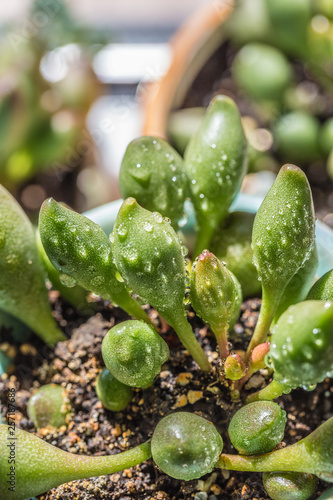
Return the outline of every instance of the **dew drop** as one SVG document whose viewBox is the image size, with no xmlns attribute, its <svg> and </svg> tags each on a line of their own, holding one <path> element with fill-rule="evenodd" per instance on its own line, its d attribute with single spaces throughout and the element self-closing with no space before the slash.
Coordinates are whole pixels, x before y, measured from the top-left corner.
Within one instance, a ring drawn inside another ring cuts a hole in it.
<svg viewBox="0 0 333 500">
<path fill-rule="evenodd" d="M 162 215 L 161 214 L 157 212 L 153 212 L 153 215 L 152 213 L 154 220 L 158 223 L 162 223 L 163 219 Z"/>
<path fill-rule="evenodd" d="M 76 280 L 72 277 L 64 273 L 60 273 L 59 278 L 62 284 L 67 287 L 71 288 L 75 286 L 76 284 Z"/>
<path fill-rule="evenodd" d="M 143 224 L 143 229 L 147 232 L 152 232 L 153 230 L 153 225 L 147 221 L 146 220 Z"/>
<path fill-rule="evenodd" d="M 133 248 L 125 250 L 123 255 L 125 260 L 130 264 L 134 264 L 138 262 L 138 252 L 134 249 Z"/>
<path fill-rule="evenodd" d="M 117 229 L 116 231 L 120 239 L 123 240 L 126 238 L 128 231 L 125 225 L 124 224 L 120 224 Z"/>
<path fill-rule="evenodd" d="M 184 245 L 182 245 L 181 248 L 181 252 L 183 257 L 185 257 L 188 253 L 188 248 Z"/>
</svg>

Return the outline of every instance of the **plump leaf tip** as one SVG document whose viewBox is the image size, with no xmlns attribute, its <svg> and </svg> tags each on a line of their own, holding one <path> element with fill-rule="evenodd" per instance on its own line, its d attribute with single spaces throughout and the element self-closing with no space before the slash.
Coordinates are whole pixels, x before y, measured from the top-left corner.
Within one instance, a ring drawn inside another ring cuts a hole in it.
<svg viewBox="0 0 333 500">
<path fill-rule="evenodd" d="M 34 423 L 36 428 L 42 428 L 49 425 L 58 428 L 66 424 L 68 415 L 70 414 L 71 408 L 66 391 L 63 387 L 55 384 L 48 384 L 43 386 L 34 393 L 29 400 L 27 408 L 28 416 Z"/>
<path fill-rule="evenodd" d="M 184 203 L 188 188 L 188 181 L 183 165 L 183 159 L 167 142 L 160 138 L 147 136 L 133 140 L 129 145 L 123 158 L 119 175 L 119 186 L 123 198 L 133 197 L 143 207 L 153 212 L 157 211 L 171 220 L 173 227 L 177 228 L 179 220 L 183 218 L 184 210 Z"/>
<path fill-rule="evenodd" d="M 160 469 L 171 477 L 178 479 L 189 480 L 196 479 L 212 471 L 223 448 L 223 442 L 222 438 L 213 424 L 200 416 L 193 414 L 184 412 L 180 412 L 169 415 L 161 420 L 156 427 L 152 439 L 151 447 L 153 459 Z"/>
<path fill-rule="evenodd" d="M 106 366 L 112 375 L 125 385 L 136 387 L 146 387 L 152 384 L 156 375 L 160 373 L 162 364 L 166 362 L 169 357 L 169 350 L 167 344 L 153 328 L 141 321 L 130 320 L 115 326 L 107 333 L 102 342 L 102 355 Z"/>
<path fill-rule="evenodd" d="M 127 406 L 131 400 L 133 396 L 133 392 L 132 388 L 122 383 L 118 380 L 111 374 L 107 368 L 104 368 L 100 373 L 97 379 L 96 386 L 96 393 L 99 399 L 105 408 L 111 411 L 115 412 L 124 410 Z"/>
<path fill-rule="evenodd" d="M 110 299 L 114 304 L 118 305 L 129 314 L 137 318 L 150 322 L 149 318 L 134 299 L 130 295 L 122 281 L 118 277 L 117 269 L 113 261 L 112 247 L 108 238 L 99 226 L 84 216 L 57 203 L 54 199 L 50 198 L 44 202 L 40 210 L 39 223 L 40 237 L 45 250 L 51 262 L 60 273 L 60 279 L 64 285 L 71 287 L 77 284 L 87 290 L 95 293 L 106 299 Z"/>
<path fill-rule="evenodd" d="M 236 301 L 237 291 L 234 279 L 228 271 L 225 265 L 218 260 L 212 252 L 204 251 L 195 261 L 192 268 L 190 283 L 190 297 L 192 305 L 197 314 L 206 322 L 210 324 L 218 342 L 222 358 L 226 358 L 229 354 L 227 342 L 227 332 L 229 324 L 233 316 Z"/>
<path fill-rule="evenodd" d="M 271 343 L 268 361 L 274 368 L 274 379 L 279 382 L 294 387 L 301 386 L 310 387 L 322 381 L 327 377 L 333 377 L 333 303 L 329 301 L 317 301 L 309 300 L 292 306 L 282 315 L 274 328 Z"/>
<path fill-rule="evenodd" d="M 187 320 L 184 303 L 186 286 L 186 270 L 184 256 L 188 251 L 182 244 L 170 224 L 157 212 L 153 213 L 141 207 L 134 198 L 128 198 L 124 202 L 119 211 L 111 238 L 116 264 L 123 279 L 134 292 L 155 308 L 164 319 L 174 328 L 183 344 L 203 370 L 210 370 L 210 365 L 202 349 L 197 341 Z"/>
<path fill-rule="evenodd" d="M 309 500 L 315 492 L 318 484 L 318 480 L 314 475 L 294 472 L 267 472 L 263 474 L 263 483 L 267 493 L 272 500 Z"/>
<path fill-rule="evenodd" d="M 309 300 L 328 300 L 333 301 L 333 270 L 331 270 L 326 273 L 318 280 L 316 282 L 312 287 L 309 292 L 307 298 Z"/>
<path fill-rule="evenodd" d="M 52 316 L 47 290 L 45 284 L 45 275 L 43 265 L 38 250 L 35 232 L 29 220 L 17 202 L 4 187 L 0 186 L 0 308 L 23 322 L 38 334 L 46 343 L 53 345 L 58 341 L 65 340 L 65 336 L 58 328 Z"/>
<path fill-rule="evenodd" d="M 322 479 L 329 482 L 333 482 L 333 450 L 332 446 L 333 434 L 333 417 L 322 424 L 314 431 L 306 437 L 294 444 L 272 452 L 258 455 L 233 455 L 221 454 L 220 458 L 217 465 L 223 469 L 258 472 L 270 472 L 274 471 L 289 472 L 297 472 L 313 474 Z"/>
<path fill-rule="evenodd" d="M 230 206 L 238 192 L 247 169 L 247 145 L 238 109 L 234 101 L 227 96 L 217 95 L 211 102 L 198 132 L 194 134 L 185 152 L 185 169 L 189 178 L 190 196 L 195 209 L 198 226 L 198 231 L 196 247 L 194 252 L 195 256 L 199 255 L 205 248 L 209 248 L 212 237 L 219 224 L 226 216 Z"/>
<path fill-rule="evenodd" d="M 292 278 L 311 256 L 314 244 L 315 232 L 315 218 L 311 190 L 305 174 L 297 167 L 293 165 L 285 165 L 280 171 L 271 189 L 265 198 L 256 215 L 253 228 L 252 243 L 255 264 L 262 283 L 263 297 L 259 319 L 247 353 L 248 358 L 254 346 L 265 341 L 269 328 L 277 309 L 283 293 Z"/>
<path fill-rule="evenodd" d="M 248 43 L 239 51 L 234 60 L 232 67 L 233 75 L 238 86 L 248 95 L 256 100 L 265 101 L 281 101 L 285 91 L 291 83 L 292 77 L 292 72 L 290 64 L 284 54 L 274 47 L 260 43 Z"/>
<path fill-rule="evenodd" d="M 233 445 L 241 454 L 248 455 L 252 455 L 269 452 L 283 439 L 286 422 L 286 412 L 280 408 L 278 404 L 268 401 L 259 401 L 247 405 L 238 410 L 231 420 L 228 429 L 230 439 Z"/>
</svg>

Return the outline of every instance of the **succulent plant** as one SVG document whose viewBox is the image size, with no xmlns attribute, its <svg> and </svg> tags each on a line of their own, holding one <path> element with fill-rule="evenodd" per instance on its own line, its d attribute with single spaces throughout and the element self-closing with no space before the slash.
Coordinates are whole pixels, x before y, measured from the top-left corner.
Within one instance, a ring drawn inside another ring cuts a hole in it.
<svg viewBox="0 0 333 500">
<path fill-rule="evenodd" d="M 11 471 L 10 466 L 7 461 L 10 450 L 9 445 L 15 450 L 15 476 L 14 484 L 10 486 L 10 474 L 0 474 L 0 491 L 4 500 L 21 500 L 30 496 L 36 496 L 54 487 L 70 481 L 99 475 L 110 474 L 132 467 L 150 458 L 151 454 L 149 441 L 135 448 L 118 454 L 98 457 L 86 456 L 68 453 L 46 442 L 32 434 L 17 428 L 12 436 L 8 434 L 8 426 L 0 423 L 0 471 Z"/>
<path fill-rule="evenodd" d="M 85 217 L 63 206 L 50 197 L 43 205 L 40 211 L 39 224 L 40 237 L 46 252 L 53 265 L 60 273 L 60 279 L 64 286 L 72 287 L 77 284 L 85 289 L 96 293 L 120 306 L 129 314 L 137 318 L 150 322 L 148 315 L 131 296 L 124 284 L 118 276 L 117 269 L 114 264 L 111 244 L 105 234 L 99 226 Z"/>
<path fill-rule="evenodd" d="M 119 177 L 119 182 L 121 193 L 124 199 L 130 197 L 134 197 L 141 206 L 153 212 L 159 212 L 164 216 L 170 218 L 172 225 L 176 230 L 179 221 L 184 215 L 184 203 L 187 192 L 187 178 L 183 166 L 183 160 L 177 152 L 164 140 L 156 137 L 142 137 L 130 142 L 122 161 Z"/>
<path fill-rule="evenodd" d="M 35 232 L 31 223 L 19 205 L 6 189 L 0 185 L 0 308 L 25 323 L 47 343 L 53 345 L 58 341 L 66 339 L 65 335 L 61 332 L 52 316 L 45 284 L 45 273 L 37 245 Z"/>
<path fill-rule="evenodd" d="M 286 472 L 282 473 L 278 472 L 267 472 L 263 474 L 263 483 L 266 491 L 272 500 L 309 500 L 315 492 L 319 480 L 311 474 L 306 474 L 291 472 Z"/>
<path fill-rule="evenodd" d="M 219 95 L 212 100 L 198 131 L 192 138 L 186 149 L 184 167 L 189 179 L 190 197 L 194 205 L 197 219 L 198 229 L 196 247 L 194 251 L 194 256 L 198 256 L 203 250 L 209 248 L 212 237 L 218 226 L 226 216 L 231 205 L 238 192 L 247 168 L 247 145 L 238 110 L 233 100 L 225 96 Z"/>
<path fill-rule="evenodd" d="M 52 426 L 58 428 L 66 424 L 69 415 L 71 411 L 71 407 L 67 398 L 67 391 L 62 387 L 55 384 L 48 384 L 41 387 L 30 397 L 27 408 L 28 416 L 34 423 L 36 428 L 42 428 L 48 426 Z"/>
<path fill-rule="evenodd" d="M 185 412 L 178 412 L 170 415 L 161 420 L 156 427 L 152 438 L 151 447 L 152 455 L 155 462 L 162 471 L 175 478 L 187 480 L 196 479 L 207 473 L 211 472 L 223 448 L 223 442 L 222 438 L 212 423 L 197 415 Z"/>
<path fill-rule="evenodd" d="M 286 412 L 282 410 L 278 404 L 268 401 L 258 401 L 246 405 L 239 409 L 231 419 L 228 429 L 229 436 L 232 443 L 239 453 L 245 455 L 253 455 L 270 452 L 283 439 L 286 422 Z"/>
<path fill-rule="evenodd" d="M 185 305 L 186 271 L 184 257 L 187 251 L 168 222 L 157 212 L 152 213 L 140 207 L 134 198 L 127 198 L 120 209 L 111 238 L 116 265 L 122 277 L 134 292 L 154 307 L 167 322 L 174 328 L 183 344 L 203 370 L 210 371 L 210 365 L 201 347 L 197 341 L 186 318 Z"/>
<path fill-rule="evenodd" d="M 248 403 L 234 414 L 228 429 L 230 439 L 239 455 L 222 454 L 223 440 L 213 423 L 193 413 L 176 412 L 165 417 L 157 424 L 151 442 L 112 457 L 87 457 L 72 455 L 42 442 L 35 436 L 16 429 L 18 447 L 16 495 L 4 497 L 21 499 L 74 479 L 115 472 L 135 465 L 151 457 L 162 471 L 174 478 L 188 480 L 196 479 L 218 467 L 233 470 L 269 472 L 264 477 L 264 484 L 271 497 L 282 498 L 286 490 L 297 499 L 306 499 L 317 483 L 309 473 L 333 482 L 332 418 L 306 438 L 291 446 L 273 451 L 283 438 L 286 421 L 286 412 L 271 400 L 297 387 L 311 388 L 333 374 L 333 315 L 331 272 L 313 284 L 318 262 L 314 231 L 315 221 L 311 192 L 305 174 L 296 166 L 284 165 L 253 221 L 253 216 L 241 214 L 228 215 L 231 204 L 238 192 L 246 168 L 247 146 L 238 110 L 231 98 L 217 96 L 213 101 L 199 129 L 187 147 L 184 160 L 163 140 L 152 137 L 140 138 L 131 143 L 124 157 L 121 173 L 121 189 L 126 199 L 120 208 L 110 240 L 97 224 L 50 199 L 43 204 L 40 214 L 39 229 L 50 278 L 53 272 L 60 273 L 64 296 L 75 285 L 77 294 L 67 296 L 74 304 L 88 306 L 85 292 L 90 291 L 114 302 L 135 318 L 112 326 L 102 341 L 102 354 L 105 365 L 96 380 L 96 393 L 103 406 L 110 411 L 123 411 L 132 399 L 133 387 L 145 389 L 152 385 L 169 357 L 169 349 L 162 337 L 150 324 L 151 320 L 139 303 L 146 302 L 175 330 L 185 348 L 208 377 L 218 376 L 239 404 L 242 386 L 257 371 L 268 366 L 273 376 L 272 383 L 247 398 Z M 29 239 L 29 250 L 36 260 L 40 287 L 47 302 L 44 273 L 33 230 L 7 194 L 0 192 L 5 209 L 0 215 L 4 222 L 0 229 L 6 261 L 12 246 L 22 243 L 21 232 L 25 234 L 20 252 L 30 255 L 25 244 Z M 48 425 L 60 426 L 66 423 L 68 409 L 64 407 L 64 388 L 50 384 L 41 388 L 29 399 L 28 414 L 38 428 Z M 232 328 L 239 317 L 243 294 L 258 293 L 258 286 L 262 286 L 262 303 L 259 318 L 247 351 L 234 351 Z M 221 358 L 219 367 L 213 369 L 187 318 L 189 299 L 195 312 L 215 334 Z M 0 279 L 0 307 L 23 320 L 25 313 L 22 288 L 15 281 L 10 267 L 6 267 Z M 198 237 L 192 257 L 197 257 L 192 266 L 187 259 L 186 234 L 176 234 L 188 194 L 194 206 L 198 225 Z M 279 100 L 290 81 L 286 71 L 274 92 L 264 98 Z M 7 466 L 3 451 L 9 427 L 0 425 L 0 468 Z M 16 301 L 23 312 L 2 306 Z M 30 265 L 21 257 L 24 277 Z M 11 286 L 10 302 L 2 291 Z M 9 225 L 16 223 L 13 235 L 9 235 Z M 65 337 L 54 335 L 52 342 Z M 6 479 L 0 478 L 0 490 Z M 51 316 L 48 305 L 45 315 Z M 249 237 L 252 231 L 252 250 Z"/>
<path fill-rule="evenodd" d="M 311 191 L 305 174 L 298 168 L 292 165 L 285 165 L 280 171 L 273 185 L 259 209 L 254 222 L 252 241 L 255 262 L 262 285 L 263 296 L 260 314 L 256 328 L 247 352 L 248 358 L 254 347 L 265 340 L 271 323 L 277 310 L 285 289 L 295 275 L 305 264 L 310 257 L 314 244 L 315 219 Z M 289 259 L 292 253 L 293 258 Z"/>
<path fill-rule="evenodd" d="M 103 340 L 102 347 L 102 355 L 106 366 L 112 375 L 125 385 L 135 387 L 146 387 L 151 385 L 156 375 L 160 373 L 162 364 L 168 360 L 169 356 L 169 350 L 167 344 L 153 328 L 142 321 L 136 321 L 126 321 L 113 327 L 106 335 Z"/>
<path fill-rule="evenodd" d="M 96 393 L 98 397 L 102 404 L 105 408 L 114 412 L 124 410 L 131 400 L 133 396 L 133 392 L 132 388 L 124 384 L 114 377 L 106 367 L 100 373 L 97 379 L 96 386 Z"/>
</svg>

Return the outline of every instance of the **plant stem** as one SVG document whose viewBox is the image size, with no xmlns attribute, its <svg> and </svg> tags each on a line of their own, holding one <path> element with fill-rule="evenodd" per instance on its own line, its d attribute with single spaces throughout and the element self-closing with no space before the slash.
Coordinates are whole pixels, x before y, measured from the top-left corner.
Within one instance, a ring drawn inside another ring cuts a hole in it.
<svg viewBox="0 0 333 500">
<path fill-rule="evenodd" d="M 246 404 L 256 401 L 267 400 L 271 401 L 279 397 L 284 393 L 290 392 L 291 388 L 287 385 L 273 380 L 271 383 L 261 390 L 251 395 L 246 398 Z"/>
<path fill-rule="evenodd" d="M 214 333 L 219 347 L 220 353 L 220 355 L 223 360 L 227 358 L 229 356 L 228 341 L 227 333 L 228 331 L 228 325 L 221 325 L 218 327 L 212 327 L 212 329 Z"/>
<path fill-rule="evenodd" d="M 222 469 L 230 470 L 256 472 L 279 471 L 289 471 L 311 473 L 313 472 L 313 464 L 305 443 L 300 442 L 282 449 L 265 454 L 253 456 L 248 456 L 221 454 L 216 466 Z"/>
<path fill-rule="evenodd" d="M 251 353 L 256 346 L 264 342 L 269 332 L 269 329 L 273 319 L 276 311 L 276 307 L 275 305 L 278 301 L 273 302 L 271 298 L 268 299 L 268 297 L 263 288 L 262 303 L 260 312 L 256 326 L 245 356 L 245 362 L 248 362 L 250 357 Z"/>
<path fill-rule="evenodd" d="M 57 486 L 75 480 L 115 473 L 132 467 L 151 458 L 150 440 L 130 450 L 112 455 L 94 457 L 78 455 L 64 451 L 42 440 L 34 435 L 19 429 L 15 429 L 15 439 L 17 444 L 16 469 L 16 477 L 15 492 L 9 491 L 7 482 L 8 478 L 7 474 L 10 470 L 7 460 L 8 429 L 7 425 L 0 425 L 0 468 L 3 473 L 0 477 L 0 488 L 2 500 L 20 500 L 32 496 L 36 496 Z"/>
<path fill-rule="evenodd" d="M 211 365 L 208 360 L 207 357 L 199 343 L 195 337 L 194 333 L 191 326 L 188 322 L 185 316 L 181 317 L 183 318 L 178 318 L 171 326 L 173 327 L 182 343 L 184 347 L 188 350 L 190 354 L 202 370 L 207 372 L 212 369 Z"/>
<path fill-rule="evenodd" d="M 112 474 L 132 467 L 141 463 L 142 462 L 151 458 L 150 440 L 134 448 L 124 452 L 118 453 L 115 455 L 98 457 L 82 456 L 75 456 L 75 461 L 77 461 L 78 465 L 74 467 L 74 459 L 72 466 L 77 469 L 76 473 L 77 479 L 88 477 L 92 477 L 107 474 Z"/>
<path fill-rule="evenodd" d="M 211 227 L 210 225 L 206 223 L 207 224 L 200 225 L 198 229 L 196 242 L 193 257 L 197 257 L 199 255 L 205 250 L 209 250 L 210 243 L 215 230 L 215 227 Z"/>
<path fill-rule="evenodd" d="M 128 314 L 136 319 L 145 321 L 148 324 L 152 325 L 152 322 L 145 310 L 143 310 L 136 300 L 126 293 L 125 293 L 120 297 L 118 297 L 117 304 L 122 309 Z"/>
</svg>

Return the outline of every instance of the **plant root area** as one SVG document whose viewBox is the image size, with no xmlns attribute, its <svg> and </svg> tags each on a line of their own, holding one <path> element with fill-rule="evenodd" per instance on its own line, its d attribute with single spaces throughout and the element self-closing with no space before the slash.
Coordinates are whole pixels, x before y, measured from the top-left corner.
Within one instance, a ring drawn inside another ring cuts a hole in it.
<svg viewBox="0 0 333 500">
<path fill-rule="evenodd" d="M 225 453 L 236 453 L 229 440 L 227 430 L 231 417 L 242 406 L 242 401 L 249 393 L 259 389 L 270 381 L 269 370 L 263 370 L 252 377 L 243 390 L 239 400 L 231 400 L 230 388 L 221 375 L 221 361 L 215 349 L 216 343 L 209 329 L 200 322 L 191 310 L 188 314 L 196 335 L 215 369 L 209 374 L 202 373 L 180 343 L 174 332 L 162 323 L 154 310 L 149 310 L 150 315 L 161 328 L 161 334 L 170 347 L 171 356 L 152 386 L 146 390 L 136 389 L 132 401 L 123 412 L 114 413 L 103 408 L 95 393 L 96 379 L 103 365 L 101 353 L 101 342 L 108 330 L 115 324 L 128 319 L 127 314 L 103 301 L 96 302 L 97 313 L 88 319 L 78 317 L 71 307 L 61 302 L 56 291 L 51 291 L 50 296 L 53 303 L 54 315 L 69 337 L 67 341 L 58 343 L 54 350 L 47 348 L 33 335 L 27 343 L 19 345 L 12 344 L 10 332 L 3 332 L 0 348 L 16 355 L 15 364 L 0 379 L 0 405 L 2 417 L 5 422 L 8 402 L 8 388 L 16 388 L 16 422 L 18 427 L 35 434 L 50 443 L 71 453 L 93 455 L 112 455 L 136 446 L 150 438 L 156 425 L 164 416 L 176 411 L 193 412 L 213 422 L 223 437 Z M 72 482 L 58 487 L 39 496 L 37 500 L 183 500 L 187 499 L 202 500 L 263 500 L 269 498 L 262 485 L 261 474 L 223 471 L 217 469 L 200 479 L 187 482 L 173 479 L 166 475 L 150 460 L 143 464 L 116 474 Z M 330 380 L 326 380 L 310 393 L 300 389 L 279 398 L 278 402 L 288 415 L 285 437 L 279 448 L 294 443 L 308 434 L 333 414 L 333 385 Z M 27 416 L 27 402 L 37 388 L 48 383 L 59 384 L 67 389 L 73 412 L 66 426 L 56 429 L 48 427 L 37 430 Z M 261 300 L 251 299 L 243 303 L 240 319 L 230 337 L 233 349 L 245 349 L 256 323 Z M 328 487 L 327 483 L 320 481 L 315 498 Z"/>
</svg>

